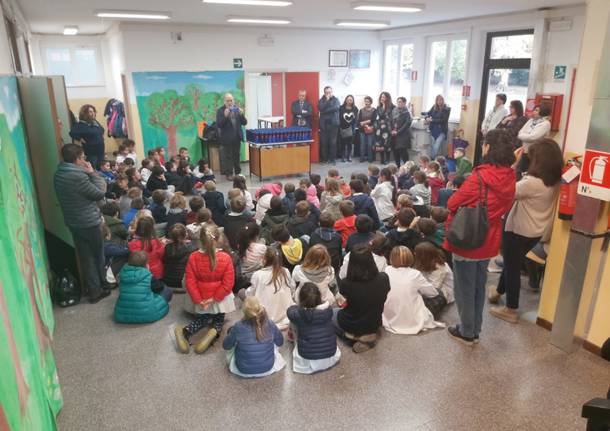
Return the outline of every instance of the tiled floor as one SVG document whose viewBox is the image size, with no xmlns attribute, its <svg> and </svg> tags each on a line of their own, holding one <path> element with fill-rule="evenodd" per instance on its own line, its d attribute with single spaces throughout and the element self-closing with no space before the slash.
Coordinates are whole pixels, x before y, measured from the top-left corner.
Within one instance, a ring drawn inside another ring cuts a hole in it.
<svg viewBox="0 0 610 431">
<path fill-rule="evenodd" d="M 117 325 L 111 320 L 116 292 L 96 305 L 83 304 L 72 308 L 56 310 L 55 351 L 65 402 L 58 420 L 59 430 L 148 430 L 378 430 L 430 431 L 435 430 L 480 430 L 559 431 L 585 430 L 585 423 L 580 417 L 581 406 L 588 399 L 605 394 L 610 383 L 610 364 L 584 350 L 567 356 L 549 344 L 549 332 L 528 322 L 512 325 L 485 315 L 481 344 L 471 349 L 450 339 L 443 329 L 417 336 L 397 336 L 384 332 L 378 346 L 369 352 L 358 355 L 342 344 L 342 361 L 332 370 L 311 376 L 296 375 L 290 370 L 292 345 L 286 344 L 281 350 L 288 363 L 287 368 L 275 375 L 260 380 L 243 380 L 229 374 L 220 343 L 216 343 L 204 356 L 177 354 L 168 335 L 170 324 L 189 321 L 181 309 L 182 296 L 175 296 L 169 315 L 157 323 L 140 326 Z M 536 295 L 523 289 L 523 312 L 534 310 L 538 299 Z M 450 306 L 443 320 L 454 323 L 456 317 L 455 306 Z M 235 313 L 228 318 L 233 321 L 241 317 Z M 347 176 L 354 169 L 350 167 L 342 173 Z M 498 277 L 490 274 L 490 283 Z"/>
</svg>

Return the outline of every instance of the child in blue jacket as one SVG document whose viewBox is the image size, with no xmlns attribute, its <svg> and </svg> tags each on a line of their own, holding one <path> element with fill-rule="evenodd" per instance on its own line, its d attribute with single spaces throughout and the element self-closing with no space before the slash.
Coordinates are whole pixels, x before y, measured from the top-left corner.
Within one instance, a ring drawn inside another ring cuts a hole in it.
<svg viewBox="0 0 610 431">
<path fill-rule="evenodd" d="M 282 369 L 286 364 L 277 348 L 283 344 L 283 336 L 275 324 L 268 318 L 264 308 L 256 297 L 246 297 L 242 309 L 245 317 L 233 326 L 229 331 L 223 343 L 223 348 L 228 351 L 227 356 L 230 371 L 239 376 L 248 378 L 268 376 Z"/>
</svg>

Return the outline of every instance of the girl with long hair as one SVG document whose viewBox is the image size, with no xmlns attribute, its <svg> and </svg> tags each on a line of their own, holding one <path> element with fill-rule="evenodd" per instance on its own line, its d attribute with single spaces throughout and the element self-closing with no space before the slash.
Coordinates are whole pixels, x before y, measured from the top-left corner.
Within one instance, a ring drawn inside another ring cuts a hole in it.
<svg viewBox="0 0 610 431">
<path fill-rule="evenodd" d="M 195 249 L 192 244 L 187 238 L 187 229 L 183 224 L 177 223 L 169 230 L 168 239 L 171 241 L 165 245 L 164 258 L 164 281 L 167 286 L 173 289 L 177 293 L 185 293 L 183 286 L 183 281 L 187 262 L 190 255 Z"/>
<path fill-rule="evenodd" d="M 219 337 L 224 323 L 225 313 L 235 311 L 234 298 L 232 291 L 235 281 L 235 273 L 233 263 L 230 255 L 223 251 L 217 250 L 221 234 L 216 226 L 208 226 L 201 230 L 200 237 L 201 246 L 199 250 L 191 254 L 188 261 L 185 274 L 185 286 L 193 303 L 196 307 L 197 318 L 185 327 L 176 326 L 174 332 L 178 348 L 181 353 L 188 353 L 190 349 L 189 342 L 192 336 L 204 328 L 210 328 L 204 337 L 194 347 L 195 352 L 199 354 L 205 352 L 215 339 Z"/>
<path fill-rule="evenodd" d="M 238 235 L 238 245 L 237 249 L 241 263 L 242 275 L 248 279 L 250 279 L 255 272 L 263 267 L 264 258 L 267 248 L 263 243 L 259 242 L 261 229 L 255 222 L 251 222 L 242 227 Z"/>
<path fill-rule="evenodd" d="M 298 298 L 300 289 L 304 283 L 310 282 L 315 283 L 320 290 L 323 301 L 327 302 L 333 307 L 336 302 L 335 295 L 337 288 L 334 269 L 331 264 L 331 258 L 325 246 L 320 244 L 316 244 L 308 250 L 302 264 L 295 267 L 292 273 L 292 278 L 297 286 L 294 298 Z"/>
<path fill-rule="evenodd" d="M 286 312 L 289 307 L 294 304 L 292 297 L 292 291 L 294 288 L 294 284 L 290 276 L 290 272 L 281 265 L 281 259 L 277 250 L 275 247 L 267 247 L 263 261 L 263 268 L 255 272 L 250 279 L 251 285 L 246 291 L 246 295 L 257 297 L 266 310 L 269 318 L 282 330 L 287 328 L 289 323 L 287 317 Z"/>
<path fill-rule="evenodd" d="M 389 168 L 386 167 L 381 170 L 378 183 L 371 192 L 371 197 L 373 200 L 380 220 L 385 223 L 395 215 L 395 211 L 397 188 L 396 181 Z"/>
<path fill-rule="evenodd" d="M 227 357 L 229 364 L 229 370 L 236 375 L 247 378 L 262 377 L 267 376 L 281 370 L 286 364 L 279 352 L 278 347 L 282 346 L 284 341 L 282 334 L 276 325 L 268 318 L 264 307 L 256 297 L 246 297 L 242 309 L 244 317 L 229 329 L 222 346 L 227 352 Z"/>
<path fill-rule="evenodd" d="M 164 276 L 164 267 L 163 263 L 164 253 L 164 247 L 162 242 L 156 237 L 154 220 L 150 216 L 145 216 L 138 219 L 136 223 L 135 232 L 132 240 L 127 244 L 130 252 L 141 250 L 148 253 L 148 263 L 149 269 L 155 278 L 161 280 Z"/>
</svg>

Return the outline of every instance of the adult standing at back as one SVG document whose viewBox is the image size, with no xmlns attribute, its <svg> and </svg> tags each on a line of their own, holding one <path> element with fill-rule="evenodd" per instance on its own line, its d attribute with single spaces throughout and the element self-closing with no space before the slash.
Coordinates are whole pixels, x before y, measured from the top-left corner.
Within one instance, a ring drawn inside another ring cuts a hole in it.
<svg viewBox="0 0 610 431">
<path fill-rule="evenodd" d="M 506 110 L 505 105 L 507 98 L 505 94 L 501 93 L 496 95 L 494 107 L 489 111 L 482 124 L 481 129 L 482 137 L 486 136 L 489 131 L 495 129 L 502 120 L 508 115 L 508 111 Z"/>
<path fill-rule="evenodd" d="M 551 112 L 549 107 L 544 105 L 537 105 L 534 109 L 531 117 L 528 121 L 518 133 L 518 139 L 523 143 L 522 150 L 519 154 L 520 159 L 517 171 L 520 174 L 527 171 L 529 166 L 529 147 L 535 142 L 543 138 L 547 137 L 551 129 L 551 124 L 548 118 Z"/>
<path fill-rule="evenodd" d="M 87 160 L 95 169 L 99 169 L 100 164 L 105 158 L 104 129 L 100 123 L 96 119 L 96 110 L 94 106 L 89 104 L 84 104 L 79 111 L 79 120 L 73 124 L 70 134 L 73 140 L 81 142 Z"/>
<path fill-rule="evenodd" d="M 298 100 L 294 101 L 291 106 L 291 112 L 293 117 L 292 122 L 292 126 L 301 127 L 312 128 L 311 119 L 312 121 L 313 108 L 311 104 L 306 99 L 307 94 L 305 90 L 300 90 L 298 93 Z"/>
<path fill-rule="evenodd" d="M 359 110 L 358 117 L 358 127 L 360 138 L 360 163 L 367 162 L 372 163 L 374 159 L 373 147 L 375 136 L 375 127 L 377 123 L 377 110 L 372 106 L 373 100 L 370 96 L 365 96 L 364 99 L 365 106 Z"/>
<path fill-rule="evenodd" d="M 547 243 L 550 235 L 563 165 L 563 157 L 560 147 L 554 140 L 544 139 L 531 145 L 529 152 L 531 163 L 527 173 L 516 185 L 515 201 L 510 212 L 507 217 L 502 240 L 502 248 L 504 260 L 504 268 L 497 289 L 489 295 L 490 302 L 497 303 L 501 295 L 506 293 L 506 307 L 495 307 L 489 310 L 491 314 L 510 323 L 517 323 L 521 282 L 521 269 L 524 263 L 526 254 L 543 238 Z"/>
<path fill-rule="evenodd" d="M 82 273 L 82 279 L 88 289 L 89 302 L 94 303 L 109 295 L 110 291 L 105 288 L 104 242 L 101 229 L 102 217 L 97 202 L 104 198 L 106 190 L 106 182 L 94 169 L 91 163 L 86 161 L 82 147 L 75 144 L 68 144 L 63 146 L 61 151 L 63 162 L 59 164 L 54 177 L 54 186 L 63 214 L 65 223 L 71 232 L 73 237 L 80 269 Z"/>
<path fill-rule="evenodd" d="M 441 95 L 437 95 L 435 99 L 435 103 L 428 113 L 423 113 L 426 122 L 429 126 L 432 142 L 430 153 L 430 157 L 433 161 L 438 156 L 443 146 L 447 141 L 448 129 L 448 124 L 451 108 L 445 104 L 444 97 Z"/>
<path fill-rule="evenodd" d="M 528 120 L 524 115 L 524 110 L 522 102 L 518 100 L 514 100 L 510 102 L 509 113 L 497 126 L 498 129 L 504 129 L 509 132 L 513 141 L 513 145 L 515 149 L 520 148 L 522 144 L 518 138 L 518 134 Z"/>
<path fill-rule="evenodd" d="M 226 93 L 224 96 L 224 105 L 217 110 L 216 123 L 220 135 L 221 153 L 220 151 L 221 161 L 221 173 L 226 176 L 227 180 L 232 181 L 234 172 L 236 176 L 241 173 L 240 160 L 240 151 L 243 138 L 242 126 L 247 125 L 247 120 L 244 115 L 244 111 L 236 105 L 232 94 Z"/>
<path fill-rule="evenodd" d="M 340 123 L 339 116 L 340 102 L 333 94 L 332 87 L 326 86 L 324 89 L 324 94 L 318 102 L 318 107 L 320 118 L 319 124 L 320 130 L 320 162 L 335 164 L 337 149 L 338 130 Z"/>
<path fill-rule="evenodd" d="M 341 162 L 351 162 L 351 158 L 358 114 L 358 109 L 355 105 L 354 97 L 351 95 L 347 95 L 344 101 L 340 108 L 340 138 L 339 153 Z"/>
<path fill-rule="evenodd" d="M 398 167 L 402 166 L 402 164 L 409 160 L 409 156 L 408 151 L 411 147 L 411 132 L 410 128 L 412 123 L 411 115 L 407 106 L 407 101 L 405 97 L 397 97 L 397 104 L 392 113 L 392 132 L 395 162 Z"/>
<path fill-rule="evenodd" d="M 389 163 L 390 153 L 393 146 L 393 137 L 391 133 L 392 121 L 392 114 L 394 107 L 390 93 L 383 91 L 379 97 L 377 111 L 377 127 L 376 131 L 377 137 L 377 146 L 382 158 L 381 163 L 385 164 Z"/>
<path fill-rule="evenodd" d="M 458 309 L 460 324 L 448 328 L 449 334 L 458 340 L 470 345 L 478 341 L 481 330 L 482 316 L 485 299 L 485 287 L 487 279 L 487 267 L 490 259 L 497 255 L 500 248 L 502 233 L 502 218 L 511 208 L 515 191 L 515 173 L 512 166 L 515 161 L 511 140 L 508 132 L 501 130 L 491 130 L 486 136 L 482 149 L 483 158 L 481 163 L 465 181 L 463 185 L 452 195 L 448 202 L 449 217 L 447 221 L 447 232 L 450 232 L 452 221 L 461 207 L 473 208 L 480 205 L 485 205 L 487 209 L 488 229 L 483 245 L 474 249 L 465 249 L 452 245 L 446 238 L 443 247 L 453 253 L 454 287 L 455 301 Z"/>
</svg>

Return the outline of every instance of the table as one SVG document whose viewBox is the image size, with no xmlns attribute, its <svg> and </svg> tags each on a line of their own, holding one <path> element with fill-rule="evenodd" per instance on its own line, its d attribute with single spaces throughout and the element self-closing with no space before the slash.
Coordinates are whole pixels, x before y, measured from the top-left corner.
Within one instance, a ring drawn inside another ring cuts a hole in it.
<svg viewBox="0 0 610 431">
<path fill-rule="evenodd" d="M 302 141 L 259 144 L 248 141 L 249 151 L 250 176 L 254 175 L 259 177 L 260 182 L 266 177 L 271 177 L 310 173 L 310 168 L 311 144 L 313 140 Z"/>
<path fill-rule="evenodd" d="M 274 128 L 283 127 L 285 121 L 284 116 L 266 116 L 258 118 L 258 129 L 265 128 Z"/>
</svg>

